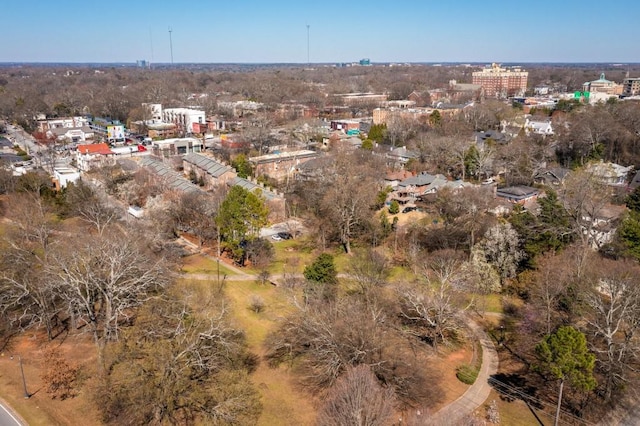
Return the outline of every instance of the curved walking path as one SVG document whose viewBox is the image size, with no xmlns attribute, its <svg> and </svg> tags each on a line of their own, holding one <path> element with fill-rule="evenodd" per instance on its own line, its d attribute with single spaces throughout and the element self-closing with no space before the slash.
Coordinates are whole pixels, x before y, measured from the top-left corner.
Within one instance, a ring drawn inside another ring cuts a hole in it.
<svg viewBox="0 0 640 426">
<path fill-rule="evenodd" d="M 482 364 L 477 378 L 473 385 L 461 396 L 458 399 L 444 407 L 436 413 L 428 420 L 428 424 L 439 425 L 455 425 L 461 422 L 466 416 L 470 415 L 485 402 L 489 395 L 492 388 L 489 382 L 490 377 L 496 374 L 499 362 L 497 353 L 494 345 L 491 339 L 483 329 L 476 323 L 472 320 L 468 319 L 467 324 L 479 340 L 483 350 L 482 355 Z"/>
</svg>

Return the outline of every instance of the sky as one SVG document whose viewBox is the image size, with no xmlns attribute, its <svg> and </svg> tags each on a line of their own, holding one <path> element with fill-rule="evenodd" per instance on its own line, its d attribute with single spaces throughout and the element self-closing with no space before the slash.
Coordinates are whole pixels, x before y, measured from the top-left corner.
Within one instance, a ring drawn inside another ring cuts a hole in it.
<svg viewBox="0 0 640 426">
<path fill-rule="evenodd" d="M 354 62 L 367 57 L 373 62 L 589 62 L 640 63 L 639 0 L 540 0 L 536 1 L 502 0 L 341 0 L 193 0 L 185 2 L 178 0 L 112 0 L 106 1 L 84 0 L 4 0 L 0 15 L 0 62 L 59 62 L 104 63 L 146 61 L 161 63 L 173 63 L 322 63 Z"/>
</svg>

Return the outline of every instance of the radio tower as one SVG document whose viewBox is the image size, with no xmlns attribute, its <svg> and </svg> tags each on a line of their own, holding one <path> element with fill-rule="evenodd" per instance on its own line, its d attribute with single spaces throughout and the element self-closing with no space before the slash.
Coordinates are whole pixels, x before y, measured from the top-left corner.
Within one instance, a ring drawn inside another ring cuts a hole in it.
<svg viewBox="0 0 640 426">
<path fill-rule="evenodd" d="M 307 31 L 307 61 L 308 65 L 310 64 L 310 60 L 309 39 L 309 33 L 310 25 L 308 24 L 306 25 Z"/>
<path fill-rule="evenodd" d="M 174 62 L 173 57 L 172 40 L 172 31 L 171 27 L 169 27 L 168 32 L 169 32 L 170 44 L 171 63 L 173 65 Z"/>
</svg>

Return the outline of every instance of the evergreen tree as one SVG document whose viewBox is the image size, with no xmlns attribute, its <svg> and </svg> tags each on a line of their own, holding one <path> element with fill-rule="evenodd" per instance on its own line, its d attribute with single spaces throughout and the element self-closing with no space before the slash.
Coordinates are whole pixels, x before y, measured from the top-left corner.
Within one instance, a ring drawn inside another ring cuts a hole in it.
<svg viewBox="0 0 640 426">
<path fill-rule="evenodd" d="M 559 328 L 555 333 L 548 335 L 536 346 L 535 350 L 540 363 L 536 366 L 539 371 L 549 374 L 554 378 L 560 380 L 560 384 L 556 418 L 556 425 L 558 424 L 564 384 L 566 382 L 578 389 L 586 391 L 594 389 L 596 385 L 596 381 L 593 375 L 596 357 L 588 349 L 585 335 L 571 326 L 565 326 Z"/>
<path fill-rule="evenodd" d="M 233 186 L 229 193 L 220 206 L 220 210 L 216 219 L 225 248 L 237 262 L 242 264 L 244 261 L 245 249 L 248 242 L 258 237 L 260 229 L 267 224 L 268 210 L 263 199 L 259 196 L 239 186 Z"/>
</svg>

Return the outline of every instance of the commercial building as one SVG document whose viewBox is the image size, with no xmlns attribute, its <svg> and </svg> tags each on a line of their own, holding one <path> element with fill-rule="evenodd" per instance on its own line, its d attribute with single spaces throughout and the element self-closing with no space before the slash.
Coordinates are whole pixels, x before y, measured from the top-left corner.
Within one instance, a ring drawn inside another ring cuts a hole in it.
<svg viewBox="0 0 640 426">
<path fill-rule="evenodd" d="M 472 84 L 481 86 L 486 97 L 506 98 L 516 96 L 523 96 L 527 88 L 528 72 L 518 67 L 510 68 L 502 68 L 494 62 L 491 66 L 472 73 Z"/>
<path fill-rule="evenodd" d="M 593 81 L 585 82 L 583 85 L 583 92 L 588 92 L 592 94 L 596 93 L 600 93 L 608 95 L 619 95 L 623 93 L 623 86 L 616 83 L 605 78 L 605 74 L 601 73 L 599 79 Z"/>
</svg>

